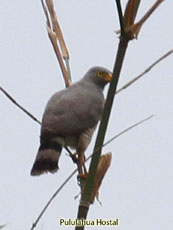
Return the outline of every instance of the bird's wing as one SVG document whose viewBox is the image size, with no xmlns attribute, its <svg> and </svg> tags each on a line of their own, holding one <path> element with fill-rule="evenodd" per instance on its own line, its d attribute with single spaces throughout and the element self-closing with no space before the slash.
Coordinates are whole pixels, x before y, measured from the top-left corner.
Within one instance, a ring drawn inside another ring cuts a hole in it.
<svg viewBox="0 0 173 230">
<path fill-rule="evenodd" d="M 50 99 L 47 105 L 45 112 L 43 116 L 42 127 L 42 134 L 45 132 L 51 132 L 61 136 L 71 135 L 75 134 L 79 134 L 88 128 L 94 127 L 100 119 L 103 106 L 104 100 L 103 94 L 95 88 L 89 87 L 83 88 L 80 86 L 73 85 L 75 86 L 57 93 Z"/>
</svg>

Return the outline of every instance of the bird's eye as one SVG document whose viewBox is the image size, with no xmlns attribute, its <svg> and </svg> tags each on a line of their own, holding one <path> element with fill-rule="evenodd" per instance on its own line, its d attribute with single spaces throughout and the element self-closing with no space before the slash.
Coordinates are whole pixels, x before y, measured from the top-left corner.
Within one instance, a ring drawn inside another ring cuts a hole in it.
<svg viewBox="0 0 173 230">
<path fill-rule="evenodd" d="M 103 73 L 102 72 L 98 72 L 98 77 L 102 77 L 103 75 Z"/>
</svg>

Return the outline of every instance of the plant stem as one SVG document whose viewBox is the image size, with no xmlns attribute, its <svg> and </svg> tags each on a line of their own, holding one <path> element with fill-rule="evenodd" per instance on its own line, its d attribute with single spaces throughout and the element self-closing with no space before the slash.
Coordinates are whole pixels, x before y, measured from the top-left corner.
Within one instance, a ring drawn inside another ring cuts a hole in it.
<svg viewBox="0 0 173 230">
<path fill-rule="evenodd" d="M 94 185 L 95 182 L 97 169 L 100 157 L 102 150 L 103 149 L 99 147 L 103 145 L 103 144 L 108 124 L 114 98 L 118 83 L 122 66 L 127 48 L 129 40 L 127 39 L 125 31 L 123 18 L 120 0 L 116 0 L 121 30 L 121 33 L 120 40 L 113 70 L 113 77 L 111 81 L 109 89 L 102 116 L 101 122 L 99 128 L 97 137 L 90 166 L 89 171 L 88 178 L 87 176 L 85 187 L 84 185 L 84 190 L 81 197 L 80 205 L 79 205 L 77 218 L 80 219 L 86 219 L 91 201 Z M 75 230 L 84 230 L 84 226 L 76 226 Z"/>
<path fill-rule="evenodd" d="M 123 15 L 121 5 L 120 0 L 115 0 L 116 2 L 119 19 L 120 25 L 121 31 L 120 29 L 121 33 L 121 37 L 125 37 L 125 28 Z"/>
<path fill-rule="evenodd" d="M 82 194 L 81 200 L 78 211 L 78 219 L 86 219 L 89 207 L 92 194 L 96 175 L 97 168 L 102 150 L 103 149 L 99 147 L 103 145 L 103 144 L 107 127 L 110 115 L 113 102 L 118 82 L 120 75 L 120 73 L 125 55 L 127 49 L 128 43 L 128 42 L 125 38 L 125 41 L 121 36 L 119 45 L 115 63 L 113 71 L 113 77 L 111 82 L 110 85 L 107 98 L 104 109 L 101 122 L 100 124 L 98 133 L 94 149 L 94 153 L 91 162 L 88 175 L 84 189 L 84 191 Z M 83 230 L 85 226 L 76 226 L 75 230 Z"/>
</svg>

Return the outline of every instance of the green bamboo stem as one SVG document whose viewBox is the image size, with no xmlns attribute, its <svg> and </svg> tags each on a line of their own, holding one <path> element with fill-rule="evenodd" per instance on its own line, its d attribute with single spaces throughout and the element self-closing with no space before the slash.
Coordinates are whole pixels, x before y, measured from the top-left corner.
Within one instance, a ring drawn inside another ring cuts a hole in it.
<svg viewBox="0 0 173 230">
<path fill-rule="evenodd" d="M 113 77 L 110 84 L 107 97 L 105 104 L 103 113 L 96 140 L 95 146 L 93 151 L 93 155 L 90 166 L 89 171 L 88 177 L 87 177 L 83 192 L 81 196 L 81 200 L 79 205 L 77 218 L 80 219 L 86 219 L 87 217 L 88 212 L 95 182 L 97 169 L 100 157 L 102 150 L 103 143 L 104 141 L 107 128 L 111 111 L 118 83 L 120 76 L 120 74 L 125 56 L 127 49 L 129 40 L 125 30 L 124 22 L 121 5 L 120 0 L 116 0 L 117 7 L 119 18 L 121 31 L 120 40 L 113 70 Z M 85 226 L 76 226 L 75 230 L 84 230 Z"/>
<path fill-rule="evenodd" d="M 78 212 L 78 219 L 86 219 L 90 203 L 90 201 L 94 185 L 96 174 L 98 164 L 99 160 L 102 150 L 103 149 L 99 147 L 103 145 L 103 144 L 107 127 L 110 115 L 113 102 L 120 74 L 120 73 L 125 55 L 127 49 L 128 41 L 121 38 L 120 41 L 116 58 L 116 60 L 113 72 L 113 78 L 110 85 L 107 98 L 104 109 L 101 122 L 100 124 L 98 133 L 94 149 L 94 153 L 91 162 L 89 170 L 89 172 L 81 199 Z M 76 226 L 75 230 L 83 230 L 85 226 Z"/>
</svg>

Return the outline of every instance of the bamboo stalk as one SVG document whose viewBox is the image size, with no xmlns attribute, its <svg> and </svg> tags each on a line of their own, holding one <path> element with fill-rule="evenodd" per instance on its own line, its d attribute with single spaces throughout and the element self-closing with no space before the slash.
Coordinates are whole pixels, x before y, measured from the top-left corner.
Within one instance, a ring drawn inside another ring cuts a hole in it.
<svg viewBox="0 0 173 230">
<path fill-rule="evenodd" d="M 126 39 L 126 35 L 124 30 L 124 26 L 122 13 L 120 1 L 116 0 L 119 15 L 119 19 L 121 28 L 121 35 L 114 67 L 113 72 L 113 78 L 112 78 L 108 92 L 107 98 L 105 104 L 103 113 L 97 136 L 92 158 L 89 170 L 89 172 L 84 189 L 84 190 L 81 197 L 80 205 L 79 205 L 77 218 L 80 219 L 86 219 L 91 202 L 92 196 L 93 191 L 96 177 L 97 169 L 99 162 L 100 157 L 102 150 L 103 149 L 99 147 L 103 145 L 103 144 L 108 124 L 114 98 L 122 67 L 128 44 L 129 41 Z M 75 230 L 83 230 L 85 226 L 76 226 Z"/>
</svg>

